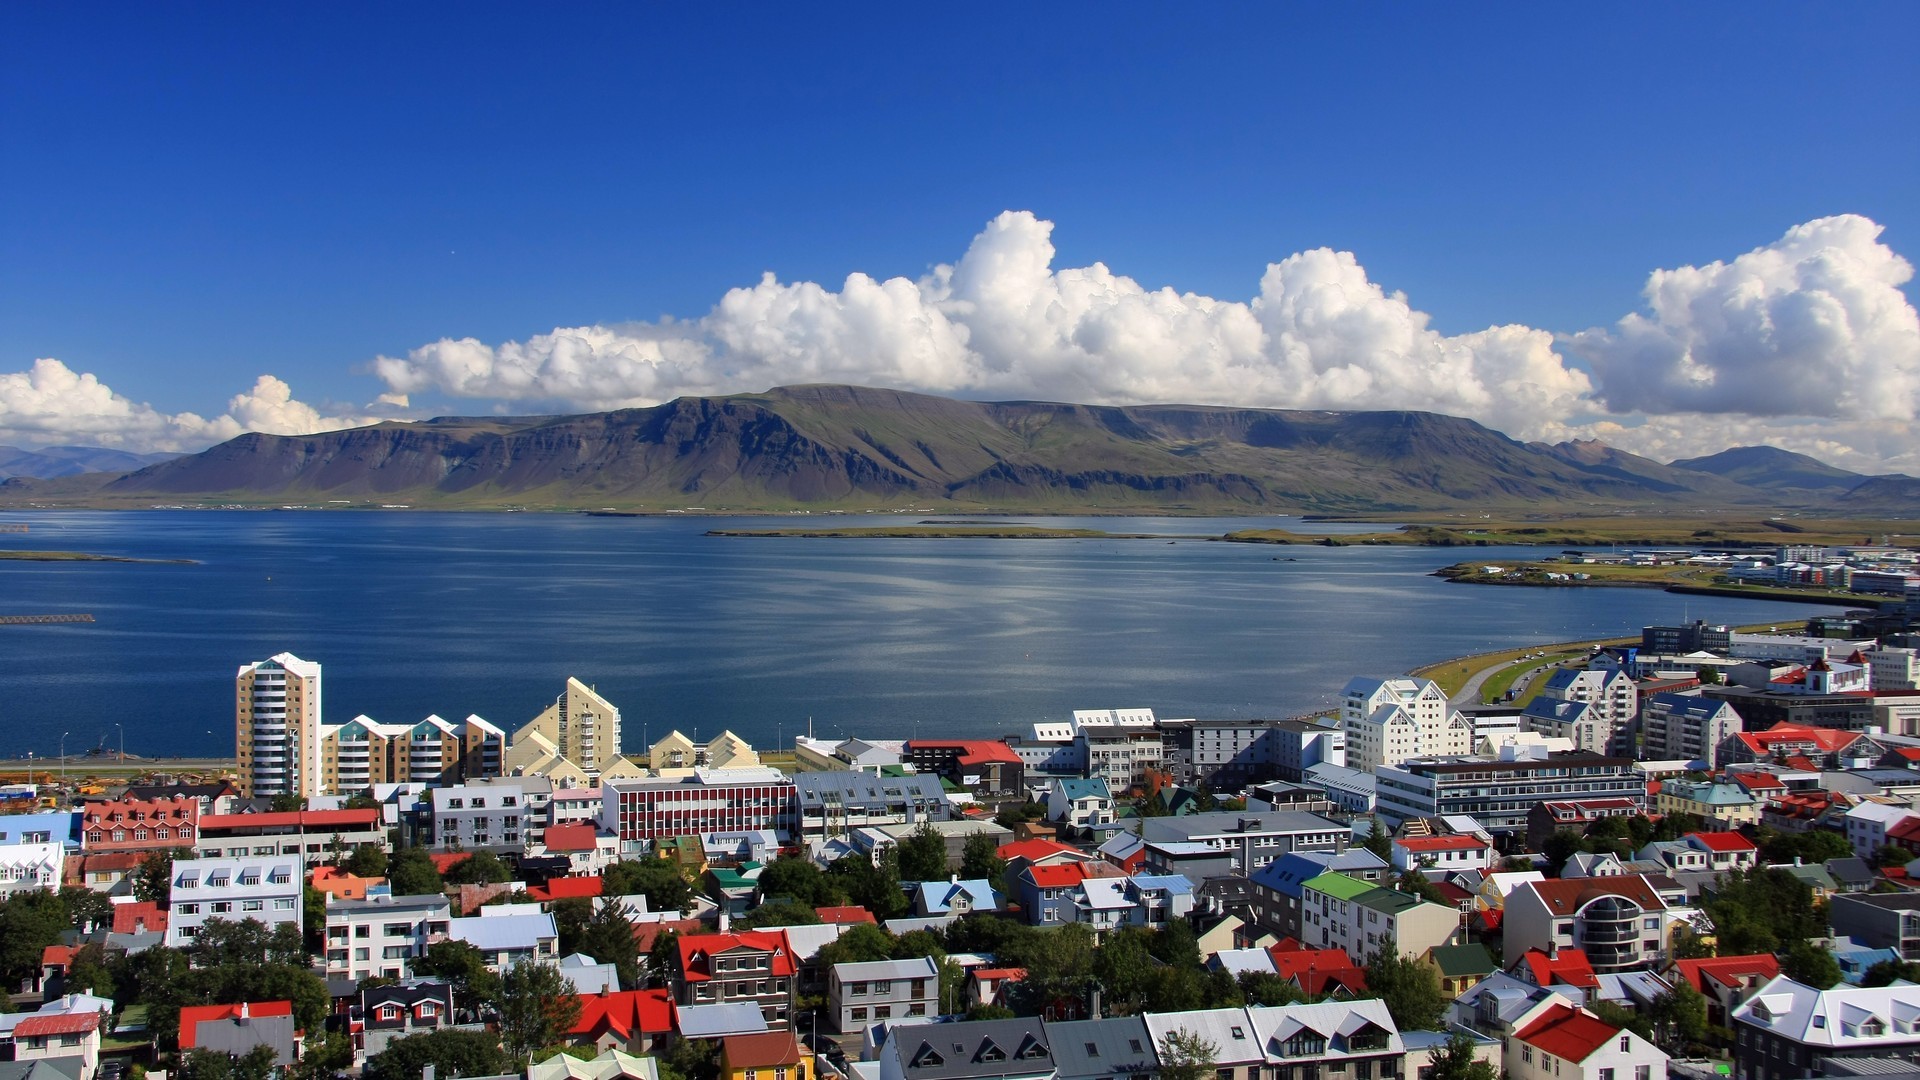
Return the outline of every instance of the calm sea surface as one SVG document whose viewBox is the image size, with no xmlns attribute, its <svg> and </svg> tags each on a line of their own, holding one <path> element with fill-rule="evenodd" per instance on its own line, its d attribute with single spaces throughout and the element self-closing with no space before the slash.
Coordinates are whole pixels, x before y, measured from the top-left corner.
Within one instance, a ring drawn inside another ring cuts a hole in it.
<svg viewBox="0 0 1920 1080">
<path fill-rule="evenodd" d="M 821 519 L 601 518 L 527 514 L 152 511 L 4 514 L 32 532 L 0 535 L 0 546 L 198 560 L 194 565 L 0 562 L 0 614 L 92 612 L 95 624 L 0 627 L 0 757 L 55 754 L 63 731 L 70 756 L 103 743 L 151 756 L 231 754 L 233 673 L 240 664 L 286 650 L 324 665 L 324 720 L 338 724 L 362 712 L 387 723 L 477 713 L 511 731 L 553 700 L 570 674 L 590 683 L 622 709 L 628 751 L 674 727 L 709 738 L 727 727 L 763 748 L 806 732 L 883 737 L 997 735 L 1080 708 L 1151 707 L 1163 716 L 1289 716 L 1325 707 L 1351 675 L 1392 675 L 1422 664 L 1492 648 L 1635 632 L 1640 625 L 1694 617 L 1738 623 L 1789 621 L 1819 609 L 1773 602 L 1669 595 L 1655 590 L 1486 588 L 1447 584 L 1429 573 L 1462 557 L 1488 562 L 1540 556 L 1541 549 L 1269 546 L 1181 540 L 709 539 L 706 529 L 825 524 Z M 1092 527 L 1199 538 L 1241 528 L 1297 526 L 1296 519 L 1101 519 Z"/>
</svg>

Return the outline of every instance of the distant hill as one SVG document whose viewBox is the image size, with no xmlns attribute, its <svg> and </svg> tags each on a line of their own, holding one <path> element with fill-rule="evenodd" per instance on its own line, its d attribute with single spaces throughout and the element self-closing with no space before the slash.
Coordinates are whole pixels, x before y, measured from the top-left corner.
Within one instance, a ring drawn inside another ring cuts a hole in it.
<svg viewBox="0 0 1920 1080">
<path fill-rule="evenodd" d="M 121 501 L 188 498 L 267 502 L 371 499 L 434 507 L 521 505 L 663 509 L 879 508 L 1367 512 L 1462 507 L 1537 507 L 1557 503 L 1669 506 L 1766 502 L 1764 493 L 1703 472 L 1674 469 L 1596 444 L 1526 445 L 1465 419 L 1420 412 L 1321 412 L 1176 405 L 1109 407 L 1043 402 L 983 403 L 851 386 L 796 386 L 760 394 L 683 398 L 655 407 L 576 416 L 444 418 L 290 437 L 248 434 L 199 453 L 149 466 L 107 483 L 99 494 Z"/>
<path fill-rule="evenodd" d="M 1840 493 L 1852 490 L 1867 478 L 1862 475 L 1830 466 L 1811 457 L 1769 446 L 1734 447 L 1713 455 L 1672 461 L 1672 468 L 1716 475 L 1748 486 L 1769 490 L 1791 489 Z"/>
<path fill-rule="evenodd" d="M 104 448 L 72 446 L 58 446 L 29 450 L 8 446 L 0 446 L 0 479 L 19 476 L 41 479 L 48 479 L 94 472 L 121 473 L 137 470 L 147 465 L 181 456 L 170 453 L 139 454 Z"/>
</svg>

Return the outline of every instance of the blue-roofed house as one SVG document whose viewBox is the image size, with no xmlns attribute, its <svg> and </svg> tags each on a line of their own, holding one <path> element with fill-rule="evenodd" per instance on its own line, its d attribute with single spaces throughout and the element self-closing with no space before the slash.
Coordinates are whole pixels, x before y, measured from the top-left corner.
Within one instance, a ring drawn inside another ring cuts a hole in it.
<svg viewBox="0 0 1920 1080">
<path fill-rule="evenodd" d="M 33 813 L 0 816 L 0 846 L 40 843 L 60 844 L 66 854 L 76 853 L 80 847 L 80 813 L 71 811 L 46 811 Z"/>
<path fill-rule="evenodd" d="M 1355 879 L 1376 884 L 1384 880 L 1389 868 L 1387 862 L 1364 848 L 1354 847 L 1342 852 L 1318 851 L 1298 851 L 1283 855 L 1251 875 L 1254 914 L 1259 925 L 1286 937 L 1300 937 L 1301 884 L 1326 872 L 1338 872 Z"/>
<path fill-rule="evenodd" d="M 1105 780 L 1060 777 L 1054 779 L 1046 797 L 1047 819 L 1063 825 L 1077 833 L 1114 822 L 1116 818 L 1113 799 Z"/>
<path fill-rule="evenodd" d="M 910 882 L 907 887 L 913 895 L 914 913 L 920 916 L 959 916 L 978 911 L 999 911 L 1004 905 L 1003 898 L 986 879 L 960 879 L 955 877 L 945 881 Z"/>
<path fill-rule="evenodd" d="M 1847 984 L 1859 986 L 1868 969 L 1879 963 L 1889 961 L 1898 963 L 1904 960 L 1898 950 L 1891 948 L 1873 948 L 1864 946 L 1848 938 L 1839 938 L 1829 950 L 1840 968 L 1842 981 Z"/>
</svg>

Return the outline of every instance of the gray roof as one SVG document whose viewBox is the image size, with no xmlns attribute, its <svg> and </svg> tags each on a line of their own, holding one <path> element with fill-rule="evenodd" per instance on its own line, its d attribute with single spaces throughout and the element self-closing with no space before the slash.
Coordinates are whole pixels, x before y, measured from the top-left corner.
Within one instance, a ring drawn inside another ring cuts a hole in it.
<svg viewBox="0 0 1920 1080">
<path fill-rule="evenodd" d="M 768 1030 L 764 1015 L 758 1005 L 743 1002 L 705 1005 L 683 1005 L 674 1007 L 680 1035 L 690 1038 L 710 1038 L 728 1035 L 761 1033 Z"/>
<path fill-rule="evenodd" d="M 1001 1077 L 1052 1074 L 1055 1068 L 1045 1024 L 1038 1017 L 926 1024 L 897 1027 L 889 1035 L 907 1080 L 956 1077 Z"/>
<path fill-rule="evenodd" d="M 20 1061 L 12 1060 L 0 1061 L 0 1080 L 79 1080 L 85 1070 L 84 1060 L 80 1055 Z"/>
<path fill-rule="evenodd" d="M 930 956 L 910 959 L 842 963 L 834 966 L 833 973 L 841 982 L 897 979 L 938 978 L 938 966 Z"/>
<path fill-rule="evenodd" d="M 541 938 L 552 938 L 558 936 L 552 914 L 529 914 L 462 917 L 450 919 L 448 937 L 466 942 L 483 951 L 513 950 L 533 947 Z"/>
<path fill-rule="evenodd" d="M 1150 842 L 1187 842 L 1199 837 L 1251 834 L 1341 832 L 1347 827 L 1319 815 L 1298 811 L 1277 811 L 1257 813 L 1228 811 L 1200 813 L 1179 817 L 1146 818 L 1142 820 L 1142 837 Z"/>
<path fill-rule="evenodd" d="M 287 1066 L 294 1062 L 295 1018 L 289 1015 L 250 1017 L 246 1019 L 230 1018 L 200 1021 L 194 1041 L 198 1047 L 239 1057 L 260 1046 L 268 1046 L 276 1052 L 276 1065 Z"/>
<path fill-rule="evenodd" d="M 451 905 L 448 898 L 441 894 L 422 894 L 393 896 L 377 900 L 365 899 L 329 901 L 326 906 L 328 914 L 361 914 L 395 912 L 420 912 L 425 913 L 437 911 L 450 913 Z"/>
<path fill-rule="evenodd" d="M 938 777 L 929 773 L 895 777 L 881 777 L 864 771 L 798 772 L 792 777 L 801 807 L 805 809 L 820 807 L 828 794 L 836 794 L 843 805 L 854 808 L 882 809 L 908 801 L 918 800 L 935 807 L 944 815 L 950 806 Z"/>
<path fill-rule="evenodd" d="M 1152 1038 L 1143 1019 L 1137 1016 L 1049 1023 L 1046 1028 L 1059 1078 L 1068 1080 L 1156 1073 L 1158 1061 Z"/>
</svg>

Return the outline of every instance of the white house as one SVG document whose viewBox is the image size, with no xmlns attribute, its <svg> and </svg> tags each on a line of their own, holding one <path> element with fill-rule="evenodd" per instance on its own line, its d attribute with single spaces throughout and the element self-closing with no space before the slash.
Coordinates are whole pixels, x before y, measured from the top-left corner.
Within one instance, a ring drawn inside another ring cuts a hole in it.
<svg viewBox="0 0 1920 1080">
<path fill-rule="evenodd" d="M 554 918 L 537 904 L 502 904 L 482 907 L 478 916 L 454 918 L 449 921 L 448 936 L 454 940 L 465 941 L 480 951 L 489 970 L 500 973 L 522 960 L 552 961 L 557 955 L 557 930 Z"/>
<path fill-rule="evenodd" d="M 938 965 L 931 957 L 910 959 L 836 964 L 829 974 L 828 1002 L 839 1032 L 848 1033 L 861 1031 L 870 1023 L 910 1017 L 922 1018 L 938 1015 L 942 1012 L 939 1004 L 940 982 Z"/>
<path fill-rule="evenodd" d="M 1105 779 L 1084 779 L 1063 777 L 1054 779 L 1046 797 L 1047 820 L 1066 825 L 1077 832 L 1102 825 L 1111 824 L 1115 819 L 1114 802 Z"/>
<path fill-rule="evenodd" d="M 1910 806 L 1870 800 L 1864 800 L 1846 812 L 1844 819 L 1848 839 L 1858 856 L 1871 860 L 1879 848 L 1886 845 L 1888 832 L 1907 819 L 1918 815 Z"/>
<path fill-rule="evenodd" d="M 1554 1003 L 1507 1041 L 1503 1062 L 1505 1074 L 1513 1080 L 1666 1080 L 1668 1055 L 1630 1030 L 1614 1027 L 1586 1010 Z"/>
<path fill-rule="evenodd" d="M 1403 873 L 1417 869 L 1429 877 L 1459 871 L 1489 869 L 1494 863 L 1494 849 L 1487 840 L 1473 835 L 1457 834 L 1438 836 L 1396 838 L 1392 843 L 1391 857 L 1394 868 Z"/>
<path fill-rule="evenodd" d="M 62 844 L 55 842 L 42 843 L 21 843 L 0 845 L 0 896 L 20 891 L 39 889 L 58 890 L 61 884 L 64 865 L 64 854 Z"/>
<path fill-rule="evenodd" d="M 1473 731 L 1471 722 L 1450 707 L 1444 691 L 1431 680 L 1404 677 L 1387 679 L 1355 678 L 1344 688 L 1341 699 L 1341 723 L 1346 735 L 1347 766 L 1364 772 L 1419 756 L 1468 754 L 1472 749 Z"/>
<path fill-rule="evenodd" d="M 218 918 L 236 922 L 251 918 L 265 924 L 270 930 L 283 923 L 302 928 L 303 866 L 300 854 L 237 858 L 180 859 L 173 863 L 169 892 L 169 919 L 165 942 L 168 947 L 183 948 L 190 945 L 208 919 Z"/>
<path fill-rule="evenodd" d="M 424 955 L 430 942 L 446 935 L 450 929 L 451 905 L 445 896 L 437 893 L 417 896 L 378 895 L 367 899 L 330 902 L 326 908 L 325 974 L 357 982 L 375 976 L 404 980 L 413 977 L 412 961 Z"/>
</svg>

